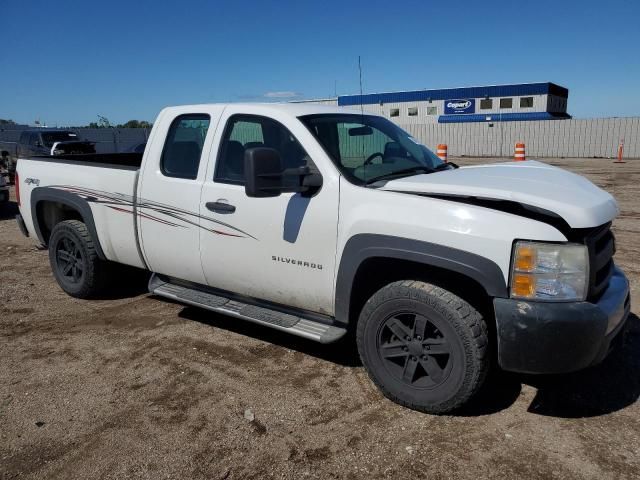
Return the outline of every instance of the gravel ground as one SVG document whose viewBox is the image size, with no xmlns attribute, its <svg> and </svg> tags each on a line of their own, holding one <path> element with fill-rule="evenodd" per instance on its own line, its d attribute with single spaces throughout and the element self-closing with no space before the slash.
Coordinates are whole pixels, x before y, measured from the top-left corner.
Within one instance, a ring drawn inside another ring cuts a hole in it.
<svg viewBox="0 0 640 480">
<path fill-rule="evenodd" d="M 0 219 L 0 478 L 205 478 L 210 479 L 285 478 L 487 478 L 638 479 L 640 475 L 640 321 L 633 313 L 624 345 L 599 366 L 573 375 L 537 377 L 495 374 L 473 404 L 455 416 L 431 416 L 404 409 L 384 399 L 368 379 L 351 343 L 323 346 L 148 295 L 144 280 L 134 276 L 107 300 L 79 301 L 65 295 L 56 285 L 50 272 L 47 254 L 22 237 L 14 221 L 15 204 L 8 205 Z M 547 160 L 585 175 L 617 197 L 623 212 L 613 225 L 618 241 L 617 261 L 630 277 L 633 293 L 632 311 L 638 313 L 640 233 L 640 160 L 614 166 L 610 160 L 582 159 Z M 480 163 L 484 160 L 460 159 L 459 164 Z"/>
</svg>

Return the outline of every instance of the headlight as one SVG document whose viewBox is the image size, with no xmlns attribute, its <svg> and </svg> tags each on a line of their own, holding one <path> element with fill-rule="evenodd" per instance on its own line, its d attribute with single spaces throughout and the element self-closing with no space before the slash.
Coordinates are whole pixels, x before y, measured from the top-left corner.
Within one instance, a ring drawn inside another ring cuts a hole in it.
<svg viewBox="0 0 640 480">
<path fill-rule="evenodd" d="M 521 241 L 517 241 L 514 247 L 512 265 L 510 290 L 512 298 L 538 300 L 552 300 L 567 301 L 571 300 L 584 301 L 587 295 L 589 272 L 589 258 L 586 246 L 578 244 L 551 244 Z"/>
</svg>

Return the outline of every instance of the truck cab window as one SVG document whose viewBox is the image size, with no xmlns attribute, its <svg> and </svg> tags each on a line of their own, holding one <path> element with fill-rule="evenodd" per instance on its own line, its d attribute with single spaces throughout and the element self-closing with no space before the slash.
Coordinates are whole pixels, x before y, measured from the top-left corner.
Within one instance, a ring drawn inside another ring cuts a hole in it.
<svg viewBox="0 0 640 480">
<path fill-rule="evenodd" d="M 48 148 L 52 147 L 54 143 L 59 142 L 78 141 L 79 139 L 76 133 L 72 132 L 66 132 L 46 132 L 42 133 L 42 137 L 44 146 Z"/>
<path fill-rule="evenodd" d="M 206 114 L 188 114 L 175 117 L 168 131 L 160 163 L 164 176 L 196 180 L 204 143 L 210 122 L 210 116 Z"/>
<path fill-rule="evenodd" d="M 245 181 L 244 174 L 244 152 L 250 148 L 263 147 L 273 148 L 279 152 L 282 160 L 283 168 L 293 168 L 307 165 L 310 161 L 308 154 L 287 128 L 275 120 L 265 117 L 242 115 L 237 115 L 230 118 L 227 124 L 222 141 L 214 178 L 216 182 L 244 185 Z"/>
<path fill-rule="evenodd" d="M 431 170 L 443 163 L 439 158 L 391 121 L 381 117 L 362 114 L 318 114 L 300 117 L 302 121 L 321 144 L 337 166 L 348 179 L 357 184 L 362 184 L 380 176 L 404 171 L 408 169 Z"/>
</svg>

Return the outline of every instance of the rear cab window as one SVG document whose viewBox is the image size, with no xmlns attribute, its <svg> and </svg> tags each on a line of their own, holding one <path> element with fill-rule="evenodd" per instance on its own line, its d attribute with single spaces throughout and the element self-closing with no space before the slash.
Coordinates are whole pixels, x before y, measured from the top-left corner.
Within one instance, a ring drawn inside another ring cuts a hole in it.
<svg viewBox="0 0 640 480">
<path fill-rule="evenodd" d="M 177 116 L 171 123 L 165 142 L 160 163 L 162 173 L 168 177 L 188 179 L 193 179 L 197 178 L 203 147 L 209 127 L 211 119 L 208 114 L 197 113 L 199 114 L 185 114 Z"/>
</svg>

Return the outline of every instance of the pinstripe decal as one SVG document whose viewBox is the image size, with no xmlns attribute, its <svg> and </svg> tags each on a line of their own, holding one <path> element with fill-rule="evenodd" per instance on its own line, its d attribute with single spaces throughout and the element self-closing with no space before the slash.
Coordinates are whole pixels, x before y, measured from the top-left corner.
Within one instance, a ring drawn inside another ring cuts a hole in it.
<svg viewBox="0 0 640 480">
<path fill-rule="evenodd" d="M 210 217 L 204 216 L 168 205 L 151 201 L 146 199 L 139 198 L 136 205 L 139 217 L 173 227 L 186 228 L 193 226 L 203 229 L 214 234 L 239 238 L 250 238 L 257 240 L 254 236 L 229 224 Z M 83 198 L 90 203 L 104 206 L 118 212 L 133 214 L 133 197 L 129 195 L 64 185 L 52 185 L 48 188 L 53 188 L 73 193 Z M 202 225 L 199 221 L 210 222 L 218 226 L 214 228 Z M 227 232 L 219 226 L 231 230 Z"/>
</svg>

